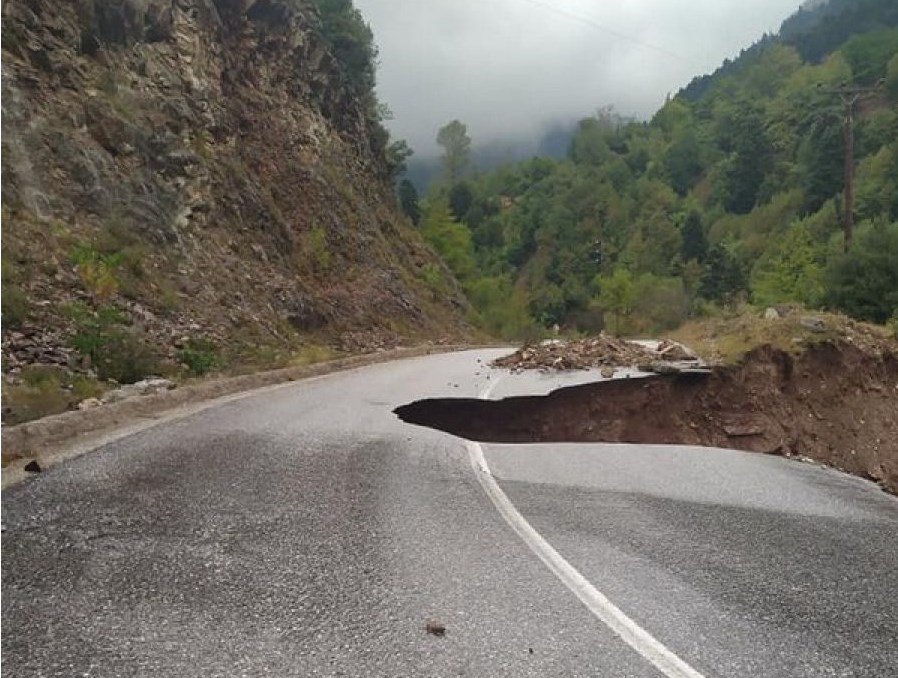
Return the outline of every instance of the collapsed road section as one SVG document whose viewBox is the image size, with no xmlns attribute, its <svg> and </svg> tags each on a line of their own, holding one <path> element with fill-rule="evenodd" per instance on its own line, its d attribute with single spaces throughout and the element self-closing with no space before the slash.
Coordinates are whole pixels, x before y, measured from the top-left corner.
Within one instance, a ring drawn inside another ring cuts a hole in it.
<svg viewBox="0 0 898 678">
<path fill-rule="evenodd" d="M 395 413 L 405 422 L 438 429 L 464 438 L 485 442 L 522 443 L 569 442 L 614 442 L 701 445 L 810 458 L 876 481 L 891 492 L 898 492 L 898 357 L 893 353 L 870 354 L 844 342 L 824 342 L 808 348 L 797 357 L 767 345 L 751 351 L 736 365 L 716 367 L 704 373 L 682 373 L 600 381 L 559 389 L 546 396 L 520 396 L 495 401 L 451 398 L 423 399 L 395 409 Z"/>
</svg>

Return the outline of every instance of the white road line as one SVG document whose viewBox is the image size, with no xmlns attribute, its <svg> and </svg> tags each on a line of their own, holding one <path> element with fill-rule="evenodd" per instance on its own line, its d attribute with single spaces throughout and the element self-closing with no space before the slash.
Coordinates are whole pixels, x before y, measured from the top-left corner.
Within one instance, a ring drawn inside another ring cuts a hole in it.
<svg viewBox="0 0 898 678">
<path fill-rule="evenodd" d="M 480 442 L 468 441 L 469 458 L 477 479 L 503 518 L 541 560 L 581 601 L 597 618 L 668 678 L 704 678 L 701 674 L 686 663 L 624 613 L 584 577 L 549 544 L 527 521 L 512 503 L 491 474 Z M 480 399 L 486 399 L 498 383 L 498 379 L 480 394 Z"/>
</svg>

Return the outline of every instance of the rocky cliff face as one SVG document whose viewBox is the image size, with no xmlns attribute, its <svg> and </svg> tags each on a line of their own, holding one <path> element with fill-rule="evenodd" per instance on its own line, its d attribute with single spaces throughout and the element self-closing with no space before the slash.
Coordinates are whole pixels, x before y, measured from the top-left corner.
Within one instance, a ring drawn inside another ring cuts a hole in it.
<svg viewBox="0 0 898 678">
<path fill-rule="evenodd" d="M 310 341 L 356 350 L 414 338 L 458 336 L 465 303 L 450 275 L 397 212 L 384 157 L 385 134 L 328 46 L 316 11 L 303 0 L 3 0 L 3 191 L 4 363 L 7 374 L 28 363 L 57 363 L 76 370 L 92 368 L 110 335 L 143 346 L 169 366 L 176 365 L 186 346 L 201 346 L 221 360 L 250 360 L 264 350 L 289 350 Z M 91 333 L 99 335 L 100 348 L 90 345 Z"/>
</svg>

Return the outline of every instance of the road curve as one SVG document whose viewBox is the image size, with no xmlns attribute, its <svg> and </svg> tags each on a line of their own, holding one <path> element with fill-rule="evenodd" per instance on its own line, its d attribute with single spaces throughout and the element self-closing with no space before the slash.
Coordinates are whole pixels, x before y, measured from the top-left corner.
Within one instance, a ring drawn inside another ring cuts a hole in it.
<svg viewBox="0 0 898 678">
<path fill-rule="evenodd" d="M 508 524 L 478 481 L 465 440 L 400 422 L 391 410 L 420 397 L 477 396 L 492 386 L 492 397 L 546 390 L 564 382 L 530 374 L 504 378 L 484 366 L 498 352 L 485 350 L 398 361 L 268 390 L 135 434 L 2 492 L 2 668 L 11 676 L 658 676 L 665 673 L 596 616 Z M 898 502 L 863 481 L 809 465 L 740 452 L 657 446 L 595 445 L 484 445 L 483 452 L 497 486 L 526 523 L 584 580 L 697 676 L 895 676 L 898 646 Z M 443 638 L 425 632 L 429 620 L 446 626 Z"/>
</svg>

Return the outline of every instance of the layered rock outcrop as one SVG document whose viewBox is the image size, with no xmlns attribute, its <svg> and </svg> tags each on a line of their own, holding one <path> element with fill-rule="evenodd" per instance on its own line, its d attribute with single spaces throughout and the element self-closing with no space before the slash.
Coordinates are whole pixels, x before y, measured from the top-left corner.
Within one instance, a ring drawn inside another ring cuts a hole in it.
<svg viewBox="0 0 898 678">
<path fill-rule="evenodd" d="M 310 340 L 361 349 L 417 338 L 459 336 L 466 303 L 451 275 L 397 211 L 385 155 L 386 134 L 374 114 L 372 99 L 354 87 L 346 65 L 335 57 L 314 7 L 303 0 L 5 0 L 3 4 L 3 197 L 4 359 L 7 371 L 44 360 L 84 368 L 84 352 L 71 349 L 71 337 L 102 321 L 102 311 L 164 359 L 173 361 L 186 343 L 200 338 L 234 357 L 266 347 L 294 347 Z M 436 265 L 446 284 L 427 286 Z"/>
</svg>

